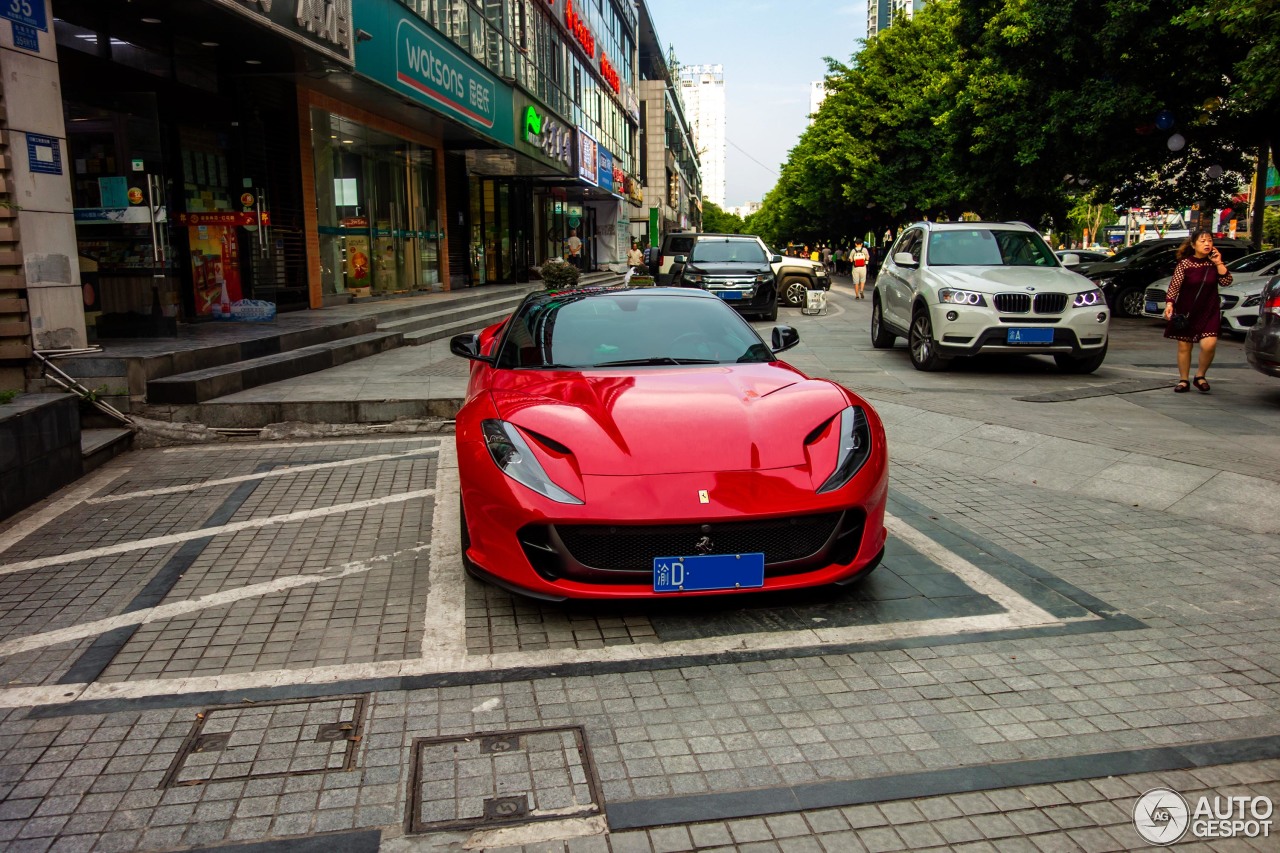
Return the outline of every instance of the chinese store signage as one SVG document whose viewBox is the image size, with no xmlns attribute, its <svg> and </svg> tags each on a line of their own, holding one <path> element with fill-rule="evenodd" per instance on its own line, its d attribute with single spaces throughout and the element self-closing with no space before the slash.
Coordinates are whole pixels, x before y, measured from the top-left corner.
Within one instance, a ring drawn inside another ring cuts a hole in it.
<svg viewBox="0 0 1280 853">
<path fill-rule="evenodd" d="M 258 23 L 300 42 L 348 65 L 353 63 L 352 0 L 260 0 L 212 0 L 218 5 L 235 10 L 254 19 Z"/>
<path fill-rule="evenodd" d="M 568 171 L 572 170 L 573 160 L 573 144 L 572 129 L 547 111 L 517 93 L 516 102 L 519 110 L 518 121 L 520 141 L 536 151 L 541 157 Z"/>
<path fill-rule="evenodd" d="M 395 0 L 360 0 L 355 7 L 355 27 L 368 33 L 370 38 L 360 40 L 356 47 L 356 71 L 404 95 L 505 144 L 514 144 L 512 89 L 501 83 L 481 65 Z"/>
<path fill-rule="evenodd" d="M 580 179 L 592 185 L 598 185 L 597 145 L 596 141 L 579 127 L 578 132 L 579 147 L 578 166 L 578 175 Z"/>
</svg>

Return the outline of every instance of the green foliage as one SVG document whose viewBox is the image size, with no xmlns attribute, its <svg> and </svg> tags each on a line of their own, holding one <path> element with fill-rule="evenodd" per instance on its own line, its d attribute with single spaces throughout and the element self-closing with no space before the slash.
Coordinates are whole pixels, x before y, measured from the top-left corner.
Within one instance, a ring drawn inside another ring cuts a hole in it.
<svg viewBox="0 0 1280 853">
<path fill-rule="evenodd" d="M 932 0 L 909 19 L 901 18 L 866 42 L 848 65 L 828 59 L 827 98 L 782 167 L 779 181 L 745 225 L 773 242 L 825 240 L 893 228 L 920 218 L 957 219 L 968 211 L 987 219 L 1019 219 L 1058 231 L 1105 226 L 1109 207 L 1118 203 L 1173 208 L 1200 202 L 1221 207 L 1248 179 L 1257 150 L 1280 135 L 1280 0 L 1192 0 L 1182 5 L 1160 0 Z M 1186 144 L 1169 147 L 1175 132 Z"/>
<path fill-rule="evenodd" d="M 727 212 L 714 203 L 704 198 L 702 210 L 702 230 L 711 233 L 717 233 L 736 234 L 741 233 L 744 223 L 742 218 L 736 214 Z"/>
<path fill-rule="evenodd" d="M 579 270 L 571 264 L 557 258 L 553 258 L 542 265 L 540 273 L 547 288 L 554 290 L 574 288 L 577 284 L 580 276 Z"/>
<path fill-rule="evenodd" d="M 9 403 L 22 392 L 18 390 L 0 390 L 0 405 Z"/>
<path fill-rule="evenodd" d="M 1265 209 L 1264 214 L 1262 241 L 1263 245 L 1272 247 L 1280 246 L 1280 208 L 1272 206 Z"/>
</svg>

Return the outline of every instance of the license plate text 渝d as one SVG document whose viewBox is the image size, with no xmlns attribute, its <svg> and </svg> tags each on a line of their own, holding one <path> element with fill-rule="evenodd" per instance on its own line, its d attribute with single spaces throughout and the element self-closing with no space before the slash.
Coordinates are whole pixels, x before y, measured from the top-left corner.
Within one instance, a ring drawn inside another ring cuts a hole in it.
<svg viewBox="0 0 1280 853">
<path fill-rule="evenodd" d="M 753 553 L 654 558 L 654 592 L 678 592 L 758 588 L 764 586 L 764 553 Z"/>
</svg>

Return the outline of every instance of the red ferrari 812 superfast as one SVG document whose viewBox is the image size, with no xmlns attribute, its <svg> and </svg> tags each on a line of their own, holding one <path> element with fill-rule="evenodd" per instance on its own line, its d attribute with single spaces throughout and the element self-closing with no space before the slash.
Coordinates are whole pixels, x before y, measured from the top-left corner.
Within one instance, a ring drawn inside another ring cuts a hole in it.
<svg viewBox="0 0 1280 853">
<path fill-rule="evenodd" d="M 451 340 L 451 351 L 472 361 L 467 398 L 456 419 L 464 565 L 472 575 L 526 596 L 549 600 L 641 598 L 769 591 L 855 582 L 871 572 L 883 556 L 888 467 L 883 422 L 865 400 L 837 383 L 808 377 L 775 356 L 798 343 L 799 334 L 788 326 L 773 327 L 771 347 L 721 298 L 701 290 L 618 287 L 531 293 L 504 323 Z"/>
</svg>

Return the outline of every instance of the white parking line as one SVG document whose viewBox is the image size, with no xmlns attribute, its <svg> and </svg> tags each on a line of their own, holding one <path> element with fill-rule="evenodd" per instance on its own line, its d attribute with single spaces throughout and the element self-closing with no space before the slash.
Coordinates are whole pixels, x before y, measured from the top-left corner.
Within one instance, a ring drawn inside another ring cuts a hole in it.
<svg viewBox="0 0 1280 853">
<path fill-rule="evenodd" d="M 296 474 L 319 470 L 360 465 L 383 461 L 396 460 L 433 454 L 437 451 L 435 447 L 421 449 L 321 463 L 281 468 L 270 471 L 206 481 L 192 484 L 143 490 L 126 493 L 108 495 L 87 500 L 88 504 L 101 504 L 154 496 L 194 491 L 217 486 Z"/>
<path fill-rule="evenodd" d="M 456 498 L 459 487 L 456 451 L 451 443 L 441 448 L 437 471 L 436 488 L 443 497 L 434 504 L 430 553 L 430 587 L 424 612 L 424 625 L 421 649 L 421 658 L 438 660 L 442 665 L 466 658 L 466 606 L 464 572 L 461 563 L 461 536 L 459 502 Z"/>
<path fill-rule="evenodd" d="M 439 435 L 423 435 L 406 434 L 393 438 L 363 438 L 351 435 L 337 435 L 329 439 L 306 441 L 297 441 L 235 442 L 203 444 L 198 446 L 199 452 L 231 450 L 272 450 L 289 451 L 295 448 L 300 448 L 321 446 L 328 447 L 338 446 L 432 441 L 437 442 L 442 441 Z M 190 453 L 194 449 L 191 445 L 161 449 L 160 453 Z"/>
<path fill-rule="evenodd" d="M 362 560 L 352 561 L 317 573 L 287 577 L 218 592 L 192 599 L 164 604 L 65 628 L 10 640 L 0 643 L 0 657 L 7 656 L 102 634 L 122 627 L 166 620 L 182 615 L 247 599 L 265 596 L 304 586 L 323 583 L 370 571 L 376 567 L 403 555 L 422 552 L 431 546 L 420 544 L 415 547 Z"/>
<path fill-rule="evenodd" d="M 37 530 L 66 513 L 115 481 L 126 476 L 132 469 L 128 467 L 104 467 L 80 481 L 68 492 L 34 514 L 22 519 L 0 534 L 0 553 L 4 552 Z"/>
<path fill-rule="evenodd" d="M 350 512 L 388 504 L 413 500 L 434 495 L 436 489 L 421 489 L 371 499 L 238 522 L 90 549 L 0 565 L 0 575 L 22 571 L 169 545 L 201 538 L 297 521 Z"/>
<path fill-rule="evenodd" d="M 122 625 L 160 621 L 202 609 L 366 571 L 401 554 L 430 552 L 431 571 L 420 657 L 402 660 L 256 672 L 106 683 L 55 685 L 0 690 L 0 708 L 82 701 L 139 699 L 152 696 L 327 684 L 350 680 L 475 673 L 517 668 L 551 669 L 576 664 L 680 659 L 738 651 L 764 652 L 957 635 L 1050 626 L 1100 619 L 1095 615 L 1066 619 L 1053 616 L 977 566 L 892 514 L 886 514 L 886 528 L 896 537 L 964 581 L 970 588 L 1000 604 L 1002 613 L 883 624 L 824 627 L 817 619 L 811 628 L 582 649 L 569 648 L 487 654 L 468 654 L 466 642 L 466 580 L 460 561 L 461 542 L 457 508 L 457 459 L 451 443 L 442 445 L 435 488 L 163 537 L 93 551 L 143 547 L 435 495 L 431 543 L 391 554 L 344 564 L 331 571 L 280 579 L 29 637 L 11 640 L 0 646 L 0 654 L 10 654 L 104 633 Z M 0 567 L 0 573 L 85 557 L 82 553 Z"/>
</svg>

